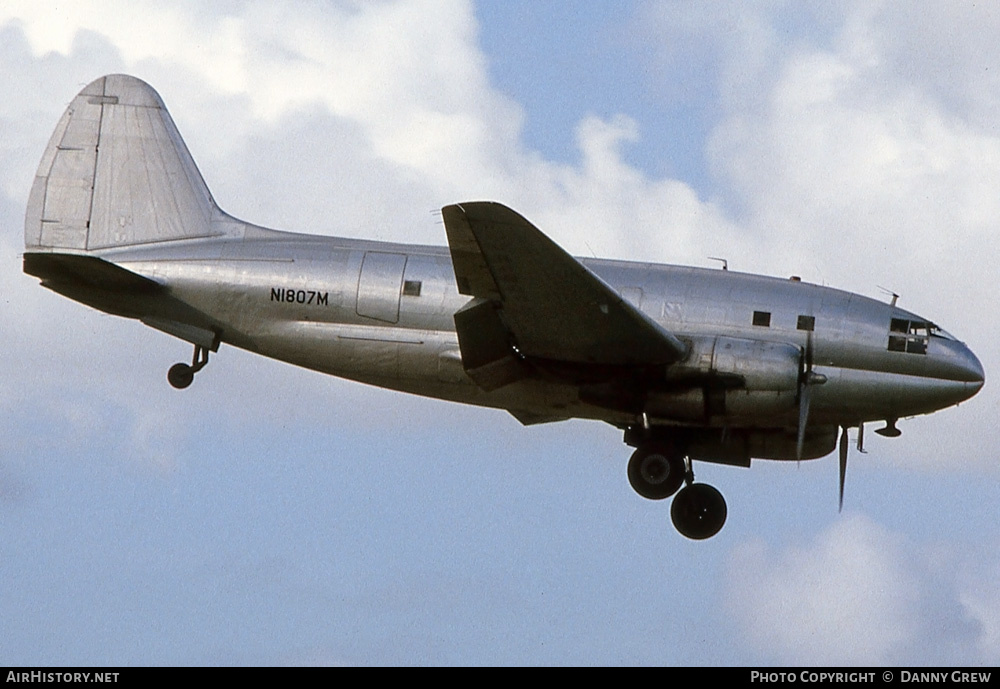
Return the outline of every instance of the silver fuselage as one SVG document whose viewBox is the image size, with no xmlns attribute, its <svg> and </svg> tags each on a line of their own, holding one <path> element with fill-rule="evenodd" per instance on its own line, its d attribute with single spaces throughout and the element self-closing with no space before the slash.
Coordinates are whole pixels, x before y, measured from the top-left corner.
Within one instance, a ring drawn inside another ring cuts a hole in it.
<svg viewBox="0 0 1000 689">
<path fill-rule="evenodd" d="M 382 387 L 464 403 L 507 409 L 542 419 L 578 417 L 603 420 L 621 427 L 637 423 L 635 410 L 612 409 L 581 399 L 580 385 L 542 377 L 520 381 L 491 392 L 482 391 L 465 375 L 452 315 L 470 299 L 458 293 L 448 249 L 296 234 L 251 228 L 243 240 L 196 241 L 96 252 L 100 257 L 169 287 L 170 293 L 205 316 L 221 342 L 310 369 Z M 815 370 L 828 378 L 814 393 L 810 420 L 819 425 L 842 426 L 927 413 L 966 400 L 983 385 L 983 369 L 967 346 L 936 329 L 922 335 L 895 333 L 896 340 L 909 338 L 911 345 L 890 349 L 893 322 L 930 323 L 925 319 L 886 303 L 852 293 L 797 281 L 719 270 L 607 260 L 579 260 L 657 323 L 694 345 L 688 358 L 713 356 L 705 350 L 733 342 L 776 343 L 800 350 L 811 336 Z M 782 391 L 778 385 L 764 404 L 752 397 L 747 409 L 729 403 L 730 413 L 706 416 L 699 392 L 670 389 L 652 397 L 645 409 L 654 424 L 747 428 L 795 427 L 794 384 Z M 755 312 L 769 314 L 767 325 L 754 325 Z M 799 329 L 802 316 L 813 319 L 813 331 Z M 673 367 L 680 370 L 699 362 L 686 360 Z M 143 320 L 156 324 L 146 305 Z"/>
</svg>

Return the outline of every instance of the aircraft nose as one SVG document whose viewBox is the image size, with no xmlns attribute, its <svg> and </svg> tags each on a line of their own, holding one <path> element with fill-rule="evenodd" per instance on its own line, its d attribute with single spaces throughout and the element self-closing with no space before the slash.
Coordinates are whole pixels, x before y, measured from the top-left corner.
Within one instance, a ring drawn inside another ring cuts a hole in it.
<svg viewBox="0 0 1000 689">
<path fill-rule="evenodd" d="M 983 387 L 985 380 L 985 373 L 982 364 L 971 350 L 963 345 L 963 355 L 961 358 L 961 367 L 965 375 L 963 379 L 969 392 L 969 397 L 973 396 Z"/>
<path fill-rule="evenodd" d="M 977 357 L 965 344 L 955 340 L 936 340 L 932 342 L 932 354 L 928 362 L 931 368 L 930 374 L 939 379 L 964 383 L 972 395 L 983 386 L 985 378 L 983 366 Z"/>
<path fill-rule="evenodd" d="M 935 392 L 938 408 L 962 402 L 974 396 L 984 386 L 985 376 L 982 364 L 972 351 L 964 344 L 956 340 L 935 339 L 932 344 L 933 355 L 928 357 L 931 378 L 936 379 Z"/>
</svg>

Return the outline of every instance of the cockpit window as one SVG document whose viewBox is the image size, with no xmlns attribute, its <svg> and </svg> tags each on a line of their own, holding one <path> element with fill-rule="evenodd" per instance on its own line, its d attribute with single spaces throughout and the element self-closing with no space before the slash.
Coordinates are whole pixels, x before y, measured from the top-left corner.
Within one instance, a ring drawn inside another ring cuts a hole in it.
<svg viewBox="0 0 1000 689">
<path fill-rule="evenodd" d="M 932 324 L 922 321 L 893 318 L 890 323 L 890 329 L 888 345 L 888 351 L 902 352 L 920 354 L 926 354 L 927 350 L 928 340 L 936 327 Z"/>
<path fill-rule="evenodd" d="M 929 323 L 928 325 L 931 338 L 932 337 L 937 337 L 948 340 L 957 341 L 957 339 L 952 335 L 935 324 Z"/>
</svg>

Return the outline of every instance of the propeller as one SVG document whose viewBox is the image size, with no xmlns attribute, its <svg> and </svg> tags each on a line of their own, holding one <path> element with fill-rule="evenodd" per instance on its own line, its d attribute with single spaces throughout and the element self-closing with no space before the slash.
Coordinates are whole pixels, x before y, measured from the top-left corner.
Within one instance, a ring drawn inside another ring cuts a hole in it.
<svg viewBox="0 0 1000 689">
<path fill-rule="evenodd" d="M 843 425 L 839 446 L 839 512 L 842 512 L 847 463 L 848 449 L 848 428 Z"/>
<path fill-rule="evenodd" d="M 797 460 L 801 461 L 802 456 L 811 400 L 811 387 L 825 383 L 828 378 L 824 375 L 813 371 L 813 354 L 812 331 L 807 331 L 807 341 L 800 360 L 800 366 L 798 386 L 799 412 L 797 440 Z"/>
</svg>

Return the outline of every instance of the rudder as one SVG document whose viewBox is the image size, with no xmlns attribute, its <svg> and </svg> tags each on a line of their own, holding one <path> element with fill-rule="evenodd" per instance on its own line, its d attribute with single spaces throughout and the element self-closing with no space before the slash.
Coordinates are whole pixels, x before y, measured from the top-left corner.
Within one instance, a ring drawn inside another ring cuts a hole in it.
<svg viewBox="0 0 1000 689">
<path fill-rule="evenodd" d="M 25 246 L 28 251 L 61 250 L 89 251 L 157 242 L 216 236 L 226 232 L 212 220 L 222 216 L 188 150 L 157 92 L 144 82 L 128 75 L 107 75 L 92 82 L 75 97 L 61 119 L 45 150 L 30 192 L 25 221 Z"/>
</svg>

